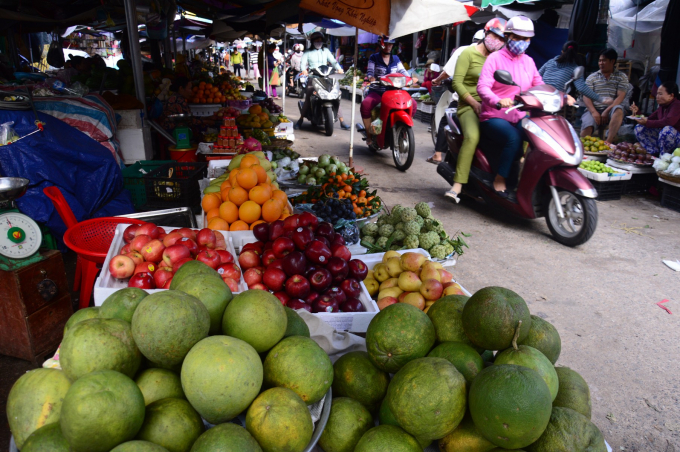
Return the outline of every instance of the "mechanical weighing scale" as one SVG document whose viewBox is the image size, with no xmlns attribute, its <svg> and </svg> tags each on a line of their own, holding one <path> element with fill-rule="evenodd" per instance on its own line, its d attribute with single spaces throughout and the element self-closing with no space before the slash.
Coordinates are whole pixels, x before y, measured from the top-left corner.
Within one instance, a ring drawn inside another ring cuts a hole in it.
<svg viewBox="0 0 680 452">
<path fill-rule="evenodd" d="M 167 116 L 167 119 L 175 125 L 173 132 L 173 135 L 176 143 L 174 147 L 179 150 L 192 148 L 191 139 L 193 138 L 191 129 L 188 124 L 191 119 L 191 116 L 186 114 L 176 114 Z"/>
<path fill-rule="evenodd" d="M 0 177 L 0 270 L 11 271 L 40 261 L 45 258 L 38 252 L 42 242 L 42 233 L 38 224 L 29 217 L 19 212 L 15 205 L 14 201 L 25 193 L 29 183 L 29 179 L 10 177 Z"/>
</svg>

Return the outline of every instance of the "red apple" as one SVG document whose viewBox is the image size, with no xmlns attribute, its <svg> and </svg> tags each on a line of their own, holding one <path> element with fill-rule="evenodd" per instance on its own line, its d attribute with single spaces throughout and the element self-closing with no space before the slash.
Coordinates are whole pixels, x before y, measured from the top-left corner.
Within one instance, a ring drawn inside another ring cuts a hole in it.
<svg viewBox="0 0 680 452">
<path fill-rule="evenodd" d="M 290 299 L 291 300 L 290 296 L 285 292 L 283 291 L 279 291 L 274 293 L 274 297 L 275 295 L 281 302 L 285 307 Z"/>
<path fill-rule="evenodd" d="M 143 289 L 155 289 L 156 287 L 153 276 L 149 273 L 142 272 L 133 275 L 128 282 L 128 287 L 135 287 Z"/>
<path fill-rule="evenodd" d="M 319 220 L 316 216 L 309 212 L 304 212 L 299 215 L 298 225 L 302 227 L 308 227 L 312 229 L 317 228 Z"/>
<path fill-rule="evenodd" d="M 277 259 L 272 249 L 267 249 L 269 250 L 264 250 L 262 256 L 262 263 L 265 267 L 268 266 Z"/>
<path fill-rule="evenodd" d="M 172 272 L 172 267 L 165 263 L 161 261 L 158 265 L 156 269 L 156 271 L 163 270 L 167 271 Z"/>
<path fill-rule="evenodd" d="M 322 242 L 321 240 L 315 239 L 309 245 L 305 251 L 305 257 L 312 262 L 317 264 L 326 265 L 328 261 L 331 256 L 331 252 L 327 245 Z"/>
<path fill-rule="evenodd" d="M 153 275 L 157 268 L 155 264 L 151 262 L 143 262 L 141 263 L 136 265 L 133 275 L 134 274 L 146 272 L 149 273 Z"/>
<path fill-rule="evenodd" d="M 344 302 L 346 301 L 347 297 L 341 289 L 337 287 L 332 287 L 325 292 L 321 295 L 328 295 L 335 299 L 338 305 L 338 306 Z"/>
<path fill-rule="evenodd" d="M 189 228 L 181 228 L 175 231 L 184 236 L 182 237 L 190 239 L 194 241 L 196 240 L 196 232 L 193 230 Z"/>
<path fill-rule="evenodd" d="M 269 237 L 269 231 L 270 227 L 269 223 L 264 222 L 258 224 L 253 227 L 253 233 L 256 239 L 262 242 L 268 241 Z"/>
<path fill-rule="evenodd" d="M 332 256 L 328 260 L 326 267 L 330 272 L 333 276 L 333 281 L 335 284 L 339 284 L 346 279 L 349 273 L 349 267 L 347 261 L 343 259 L 338 257 Z"/>
<path fill-rule="evenodd" d="M 162 289 L 170 289 L 170 286 L 173 278 L 172 277 L 168 279 L 162 287 Z M 158 286 L 157 287 L 158 289 Z"/>
<path fill-rule="evenodd" d="M 358 298 L 361 293 L 361 287 L 360 282 L 353 278 L 349 278 L 341 282 L 340 288 L 345 294 L 349 298 Z"/>
<path fill-rule="evenodd" d="M 172 279 L 172 278 L 174 274 L 170 271 L 168 271 L 164 269 L 158 269 L 153 275 L 155 284 L 157 288 L 160 287 L 162 288 L 168 280 Z"/>
<path fill-rule="evenodd" d="M 310 294 L 304 299 L 305 303 L 309 304 L 310 306 L 312 305 L 314 301 L 320 297 L 320 293 L 316 292 L 310 292 Z"/>
<path fill-rule="evenodd" d="M 277 258 L 282 258 L 291 252 L 295 250 L 295 245 L 292 239 L 285 237 L 278 237 L 274 242 L 272 248 Z"/>
<path fill-rule="evenodd" d="M 196 260 L 202 262 L 215 270 L 221 263 L 221 259 L 218 253 L 214 250 L 210 249 L 206 249 L 198 254 L 196 257 Z"/>
<path fill-rule="evenodd" d="M 271 263 L 266 267 L 267 269 L 272 268 L 276 268 L 285 271 L 284 268 L 283 263 L 283 259 L 277 259 Z"/>
<path fill-rule="evenodd" d="M 171 266 L 176 262 L 183 259 L 191 258 L 191 254 L 188 248 L 182 244 L 180 244 L 184 242 L 178 242 L 177 244 L 167 247 L 163 252 L 162 259 L 165 264 Z"/>
<path fill-rule="evenodd" d="M 126 243 L 130 243 L 135 236 L 136 231 L 139 226 L 140 225 L 129 225 L 125 230 L 123 234 L 123 239 Z"/>
<path fill-rule="evenodd" d="M 336 233 L 331 243 L 331 246 L 336 245 L 346 245 L 345 241 L 341 234 Z"/>
<path fill-rule="evenodd" d="M 366 277 L 368 273 L 368 268 L 365 263 L 361 260 L 357 259 L 353 259 L 348 262 L 349 270 L 349 276 L 359 281 L 363 281 Z"/>
<path fill-rule="evenodd" d="M 229 263 L 233 263 L 234 259 L 233 255 L 229 252 L 225 250 L 217 250 L 217 254 L 220 256 L 221 264 Z"/>
<path fill-rule="evenodd" d="M 261 290 L 268 291 L 267 287 L 263 284 L 261 283 L 257 283 L 247 287 L 250 290 Z"/>
<path fill-rule="evenodd" d="M 336 234 L 332 224 L 325 222 L 321 222 L 314 231 L 316 236 L 325 237 L 330 243 L 333 239 Z"/>
<path fill-rule="evenodd" d="M 198 246 L 195 241 L 189 238 L 183 237 L 183 238 L 179 240 L 174 244 L 178 245 L 182 245 L 186 247 L 189 251 L 191 255 L 195 257 L 199 252 Z"/>
<path fill-rule="evenodd" d="M 283 269 L 288 276 L 292 276 L 297 274 L 303 275 L 306 271 L 306 266 L 307 262 L 305 257 L 303 253 L 299 251 L 292 251 L 283 258 Z"/>
<path fill-rule="evenodd" d="M 443 291 L 443 287 L 440 281 L 438 281 L 435 279 L 426 279 L 422 284 L 420 288 L 420 293 L 426 300 L 433 301 L 438 300 L 442 295 Z"/>
<path fill-rule="evenodd" d="M 273 242 L 274 241 L 278 238 L 282 236 L 284 232 L 284 222 L 281 220 L 277 220 L 270 224 L 269 233 L 269 240 Z"/>
<path fill-rule="evenodd" d="M 163 241 L 167 235 L 167 234 L 163 229 L 159 227 L 160 232 L 158 238 L 158 240 Z"/>
<path fill-rule="evenodd" d="M 253 250 L 248 250 L 241 253 L 238 260 L 239 264 L 242 269 L 246 269 L 262 265 L 261 264 L 261 260 L 258 254 Z"/>
<path fill-rule="evenodd" d="M 154 239 L 149 242 L 143 246 L 140 252 L 146 261 L 151 262 L 161 262 L 162 258 L 165 248 L 162 242 L 158 239 Z"/>
<path fill-rule="evenodd" d="M 262 248 L 263 251 L 265 251 L 269 249 L 272 249 L 273 243 L 273 241 L 269 241 L 269 240 L 265 242 Z"/>
<path fill-rule="evenodd" d="M 217 267 L 216 271 L 220 274 L 223 279 L 226 278 L 237 280 L 241 279 L 241 272 L 240 268 L 233 263 L 226 264 L 222 264 Z"/>
<path fill-rule="evenodd" d="M 196 237 L 196 241 L 199 246 L 204 245 L 206 248 L 213 249 L 216 247 L 217 238 L 214 232 L 211 229 L 205 228 L 199 231 Z"/>
<path fill-rule="evenodd" d="M 290 299 L 285 305 L 291 309 L 296 310 L 303 309 L 309 311 L 307 312 L 312 312 L 312 308 L 310 305 L 299 299 Z"/>
<path fill-rule="evenodd" d="M 332 297 L 328 295 L 321 295 L 312 305 L 312 312 L 317 313 L 324 313 L 339 312 L 339 303 Z"/>
<path fill-rule="evenodd" d="M 309 279 L 310 285 L 312 290 L 319 293 L 323 292 L 331 286 L 333 279 L 331 272 L 327 268 L 320 267 L 310 274 Z"/>
<path fill-rule="evenodd" d="M 176 231 L 172 231 L 163 238 L 163 244 L 166 248 L 167 247 L 174 245 L 177 241 L 182 239 L 183 237 L 180 233 Z"/>
<path fill-rule="evenodd" d="M 329 249 L 330 251 L 330 241 L 325 237 L 319 236 L 315 236 L 315 239 L 320 241 L 326 245 Z"/>
<path fill-rule="evenodd" d="M 115 255 L 111 260 L 109 266 L 109 271 L 112 277 L 118 279 L 122 279 L 130 277 L 134 274 L 135 267 L 135 263 L 130 257 L 122 255 Z"/>
<path fill-rule="evenodd" d="M 227 285 L 232 293 L 240 291 L 239 290 L 237 281 L 231 278 L 224 277 L 223 280 Z"/>
<path fill-rule="evenodd" d="M 307 247 L 314 239 L 314 234 L 310 228 L 306 227 L 299 227 L 293 232 L 292 239 L 296 246 L 300 251 L 304 251 Z"/>
<path fill-rule="evenodd" d="M 136 235 L 130 243 L 130 249 L 133 251 L 141 252 L 142 247 L 152 240 L 148 235 Z"/>
<path fill-rule="evenodd" d="M 258 242 L 251 242 L 246 244 L 241 248 L 241 252 L 251 250 L 255 251 L 258 255 L 259 256 L 261 256 L 264 250 L 264 243 L 262 242 L 256 241 Z"/>
<path fill-rule="evenodd" d="M 363 304 L 358 298 L 352 297 L 353 298 L 348 298 L 345 302 L 340 305 L 340 311 L 345 312 L 364 312 L 367 310 Z"/>
<path fill-rule="evenodd" d="M 285 289 L 286 293 L 292 297 L 299 298 L 305 298 L 309 294 L 310 290 L 310 285 L 308 280 L 304 276 L 300 275 L 294 275 L 288 279 L 285 283 Z"/>
<path fill-rule="evenodd" d="M 255 268 L 251 268 L 244 271 L 243 277 L 248 287 L 250 287 L 255 284 L 263 282 L 263 273 L 261 269 Z"/>
<path fill-rule="evenodd" d="M 308 261 L 304 275 L 306 277 L 309 279 L 311 274 L 319 268 L 324 268 L 313 264 Z"/>
<path fill-rule="evenodd" d="M 292 215 L 285 218 L 284 221 L 284 231 L 294 231 L 298 226 L 299 215 L 295 214 L 297 215 Z"/>
<path fill-rule="evenodd" d="M 151 240 L 157 239 L 161 231 L 155 224 L 151 223 L 145 223 L 137 228 L 135 232 L 135 236 L 145 235 L 149 236 Z"/>
<path fill-rule="evenodd" d="M 120 250 L 118 254 L 123 255 L 127 254 L 131 252 L 130 246 L 129 244 L 125 244 Z"/>
<path fill-rule="evenodd" d="M 132 251 L 128 253 L 127 252 L 126 256 L 132 259 L 136 265 L 145 261 L 143 257 L 142 254 L 136 251 Z"/>
<path fill-rule="evenodd" d="M 343 243 L 342 245 L 338 244 L 332 244 L 331 246 L 331 250 L 332 256 L 338 257 L 347 261 L 351 260 L 351 253 L 347 247 Z"/>
<path fill-rule="evenodd" d="M 286 280 L 287 276 L 286 272 L 276 268 L 266 269 L 262 278 L 263 283 L 271 290 L 275 292 L 281 291 Z"/>
<path fill-rule="evenodd" d="M 173 271 L 173 273 L 176 273 L 182 265 L 186 264 L 185 263 L 193 261 L 193 259 L 189 258 L 185 258 L 173 263 L 172 267 Z"/>
</svg>

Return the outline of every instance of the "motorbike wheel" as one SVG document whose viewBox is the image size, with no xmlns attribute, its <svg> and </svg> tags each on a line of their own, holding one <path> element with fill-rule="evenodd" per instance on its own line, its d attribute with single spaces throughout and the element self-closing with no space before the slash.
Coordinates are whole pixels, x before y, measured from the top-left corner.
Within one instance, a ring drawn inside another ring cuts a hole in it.
<svg viewBox="0 0 680 452">
<path fill-rule="evenodd" d="M 547 208 L 546 221 L 548 227 L 555 240 L 564 245 L 572 247 L 583 244 L 589 240 L 594 233 L 597 226 L 598 218 L 598 212 L 595 200 L 588 198 L 584 198 L 571 192 L 560 190 L 558 194 L 565 217 L 560 220 L 554 200 L 550 197 Z"/>
<path fill-rule="evenodd" d="M 413 161 L 415 152 L 415 143 L 414 134 L 412 128 L 400 122 L 393 130 L 393 134 L 392 149 L 395 166 L 401 171 L 406 171 L 411 165 Z"/>
<path fill-rule="evenodd" d="M 334 117 L 332 107 L 327 107 L 324 109 L 325 135 L 330 137 L 333 133 L 334 123 Z"/>
</svg>

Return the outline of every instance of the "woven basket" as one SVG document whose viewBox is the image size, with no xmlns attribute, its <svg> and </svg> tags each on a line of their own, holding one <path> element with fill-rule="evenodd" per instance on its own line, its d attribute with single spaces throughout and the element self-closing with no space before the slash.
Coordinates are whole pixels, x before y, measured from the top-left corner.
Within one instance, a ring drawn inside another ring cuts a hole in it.
<svg viewBox="0 0 680 452">
<path fill-rule="evenodd" d="M 661 178 L 665 180 L 667 180 L 674 183 L 679 183 L 680 185 L 680 176 L 674 176 L 669 173 L 661 171 L 657 171 L 657 175 Z"/>
</svg>

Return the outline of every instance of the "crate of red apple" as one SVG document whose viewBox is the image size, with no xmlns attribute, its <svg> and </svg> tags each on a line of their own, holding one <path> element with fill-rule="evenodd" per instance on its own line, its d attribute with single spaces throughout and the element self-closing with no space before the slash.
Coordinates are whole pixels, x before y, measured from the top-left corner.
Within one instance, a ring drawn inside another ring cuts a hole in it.
<svg viewBox="0 0 680 452">
<path fill-rule="evenodd" d="M 94 291 L 95 305 L 100 305 L 112 293 L 124 287 L 136 287 L 150 291 L 168 289 L 174 274 L 181 266 L 190 261 L 197 260 L 218 271 L 232 292 L 238 293 L 245 289 L 240 269 L 235 261 L 236 254 L 226 231 L 214 231 L 206 228 L 200 229 L 161 227 L 149 222 L 139 226 L 122 224 L 117 227 L 112 243 L 103 266 L 103 270 L 95 283 Z"/>
<path fill-rule="evenodd" d="M 293 309 L 303 309 L 316 314 L 339 330 L 363 332 L 378 311 L 377 305 L 370 297 L 362 283 L 368 273 L 368 268 L 362 260 L 353 258 L 341 234 L 337 234 L 330 223 L 321 221 L 309 211 L 269 223 L 259 223 L 253 229 L 254 241 L 241 246 L 238 262 L 243 271 L 243 278 L 249 289 L 269 290 L 285 305 Z"/>
</svg>

